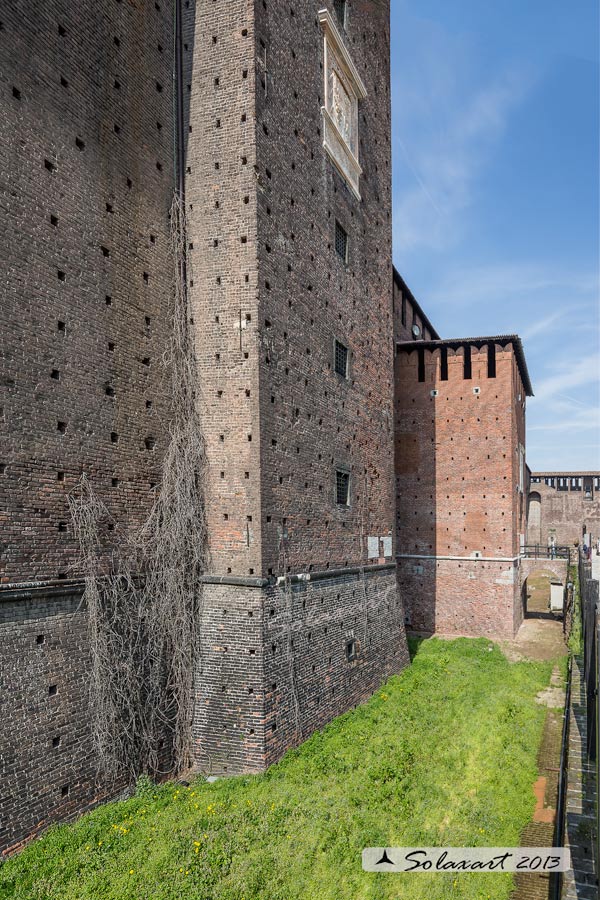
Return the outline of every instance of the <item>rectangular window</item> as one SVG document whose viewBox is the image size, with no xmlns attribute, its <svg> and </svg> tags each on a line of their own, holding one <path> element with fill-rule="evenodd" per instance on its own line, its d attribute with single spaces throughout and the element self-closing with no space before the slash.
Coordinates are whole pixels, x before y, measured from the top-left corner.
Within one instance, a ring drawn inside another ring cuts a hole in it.
<svg viewBox="0 0 600 900">
<path fill-rule="evenodd" d="M 341 506 L 349 506 L 350 494 L 349 490 L 350 478 L 349 473 L 337 469 L 336 474 L 336 503 Z"/>
<path fill-rule="evenodd" d="M 345 378 L 348 378 L 348 358 L 349 354 L 348 349 L 346 346 L 336 339 L 334 346 L 334 350 L 335 356 L 334 363 L 335 373 Z"/>
<path fill-rule="evenodd" d="M 335 251 L 346 265 L 348 261 L 348 234 L 336 219 L 335 226 Z"/>
<path fill-rule="evenodd" d="M 407 304 L 406 297 L 402 294 L 401 309 L 401 321 L 403 326 L 406 326 L 407 320 Z"/>
<path fill-rule="evenodd" d="M 354 661 L 357 657 L 357 648 L 356 641 L 353 639 L 346 642 L 346 657 L 348 662 Z"/>
<path fill-rule="evenodd" d="M 334 0 L 334 10 L 338 20 L 342 28 L 345 28 L 346 24 L 346 0 Z"/>
</svg>

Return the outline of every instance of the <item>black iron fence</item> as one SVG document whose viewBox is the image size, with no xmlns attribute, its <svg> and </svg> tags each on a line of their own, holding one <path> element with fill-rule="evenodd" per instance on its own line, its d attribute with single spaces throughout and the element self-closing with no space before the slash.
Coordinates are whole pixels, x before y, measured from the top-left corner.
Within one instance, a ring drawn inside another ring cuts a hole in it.
<svg viewBox="0 0 600 900">
<path fill-rule="evenodd" d="M 599 725 L 600 717 L 600 620 L 599 581 L 592 578 L 592 566 L 588 560 L 581 556 L 579 562 L 579 577 L 581 604 L 584 665 L 584 676 L 587 707 L 587 751 L 589 762 L 595 762 L 596 784 L 600 785 Z M 600 803 L 597 802 L 596 839 L 594 849 L 597 873 L 600 859 Z"/>
<path fill-rule="evenodd" d="M 566 546 L 525 545 L 522 550 L 521 556 L 525 558 L 544 559 L 570 559 L 570 548 Z"/>
</svg>

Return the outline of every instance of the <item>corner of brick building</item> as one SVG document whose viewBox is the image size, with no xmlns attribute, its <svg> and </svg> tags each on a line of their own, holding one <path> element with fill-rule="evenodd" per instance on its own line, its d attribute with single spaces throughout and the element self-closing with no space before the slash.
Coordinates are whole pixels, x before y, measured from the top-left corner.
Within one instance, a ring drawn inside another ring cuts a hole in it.
<svg viewBox="0 0 600 900">
<path fill-rule="evenodd" d="M 204 590 L 203 652 L 196 713 L 197 761 L 227 772 L 258 771 L 334 717 L 367 698 L 385 678 L 408 663 L 408 653 L 394 570 L 393 321 L 391 246 L 391 174 L 388 3 L 349 4 L 346 28 L 338 32 L 368 92 L 359 107 L 360 200 L 342 178 L 323 147 L 324 29 L 318 15 L 325 6 L 335 19 L 333 3 L 251 4 L 239 1 L 226 10 L 200 6 L 196 11 L 194 69 L 191 76 L 189 165 L 190 239 L 194 247 L 194 320 L 197 327 L 209 466 L 211 577 Z M 348 378 L 334 372 L 334 344 L 337 338 L 349 350 Z M 350 502 L 344 507 L 336 502 L 336 471 L 350 474 Z M 335 250 L 336 221 L 347 234 L 348 256 L 343 261 Z M 369 537 L 378 543 L 377 556 L 368 556 Z"/>
</svg>

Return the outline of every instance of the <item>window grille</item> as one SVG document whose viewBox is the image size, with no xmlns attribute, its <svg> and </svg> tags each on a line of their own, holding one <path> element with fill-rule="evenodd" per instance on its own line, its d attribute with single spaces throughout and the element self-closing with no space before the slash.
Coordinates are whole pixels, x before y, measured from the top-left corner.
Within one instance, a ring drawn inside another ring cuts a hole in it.
<svg viewBox="0 0 600 900">
<path fill-rule="evenodd" d="M 335 227 L 335 249 L 338 255 L 346 264 L 348 260 L 348 235 L 344 228 L 336 220 Z"/>
<path fill-rule="evenodd" d="M 338 505 L 347 506 L 349 505 L 349 488 L 350 474 L 339 470 L 336 473 L 336 501 Z"/>
<path fill-rule="evenodd" d="M 348 378 L 348 348 L 338 340 L 335 340 L 335 355 L 334 366 L 336 374 L 340 375 L 345 378 Z"/>
<path fill-rule="evenodd" d="M 346 7 L 347 5 L 346 0 L 334 0 L 334 10 L 341 26 L 345 29 L 346 23 Z"/>
</svg>

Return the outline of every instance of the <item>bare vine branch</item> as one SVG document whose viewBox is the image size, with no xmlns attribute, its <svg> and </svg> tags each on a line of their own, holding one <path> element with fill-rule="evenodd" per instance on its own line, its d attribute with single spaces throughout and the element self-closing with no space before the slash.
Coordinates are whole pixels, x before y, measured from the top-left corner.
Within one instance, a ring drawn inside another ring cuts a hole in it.
<svg viewBox="0 0 600 900">
<path fill-rule="evenodd" d="M 92 658 L 90 693 L 94 740 L 102 772 L 113 777 L 178 773 L 190 767 L 192 759 L 193 682 L 200 650 L 201 577 L 207 566 L 207 534 L 203 498 L 205 451 L 200 419 L 196 406 L 197 372 L 187 290 L 181 262 L 185 244 L 184 209 L 177 195 L 171 208 L 171 237 L 174 266 L 173 325 L 164 364 L 171 377 L 170 394 L 172 413 L 168 446 L 163 460 L 162 475 L 149 516 L 139 530 L 122 539 L 106 572 L 101 551 L 101 525 L 110 515 L 84 474 L 69 501 L 76 536 L 80 546 L 86 581 L 84 597 L 88 611 Z"/>
</svg>

